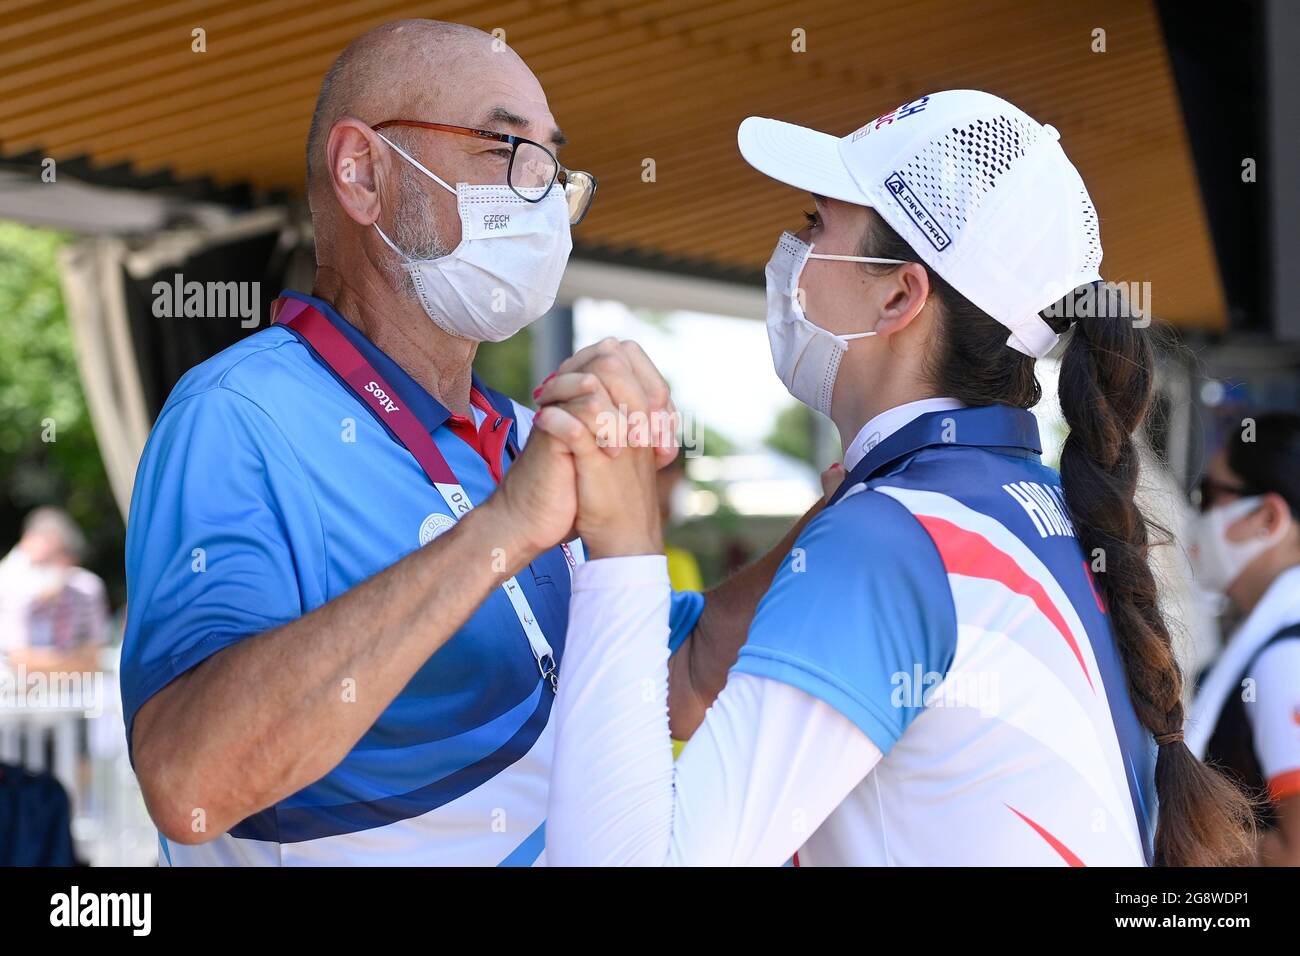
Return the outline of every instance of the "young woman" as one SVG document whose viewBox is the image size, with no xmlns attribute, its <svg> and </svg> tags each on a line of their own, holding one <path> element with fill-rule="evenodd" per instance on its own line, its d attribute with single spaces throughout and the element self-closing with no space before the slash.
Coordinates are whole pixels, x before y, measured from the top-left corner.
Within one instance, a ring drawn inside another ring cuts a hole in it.
<svg viewBox="0 0 1300 956">
<path fill-rule="evenodd" d="M 1225 770 L 1258 799 L 1257 814 L 1261 830 L 1259 856 L 1264 864 L 1300 865 L 1300 416 L 1275 412 L 1247 420 L 1212 459 L 1200 486 L 1201 517 L 1192 552 L 1197 577 L 1204 588 L 1223 594 L 1243 618 L 1199 688 L 1188 724 L 1188 746 L 1196 753 Z"/>
<path fill-rule="evenodd" d="M 748 118 L 738 131 L 741 153 L 760 172 L 812 194 L 816 209 L 798 235 L 783 234 L 767 270 L 770 338 L 776 370 L 793 395 L 834 420 L 844 440 L 846 479 L 827 505 L 803 530 L 760 605 L 727 683 L 674 766 L 666 714 L 669 588 L 662 557 L 616 543 L 653 522 L 647 455 L 597 456 L 545 411 L 539 425 L 567 442 L 579 461 L 579 524 L 593 554 L 622 555 L 589 562 L 577 570 L 560 691 L 547 837 L 549 861 L 560 864 L 781 864 L 796 854 L 798 864 L 1205 864 L 1235 861 L 1250 847 L 1248 805 L 1231 785 L 1199 763 L 1182 743 L 1181 681 L 1147 561 L 1148 528 L 1133 502 L 1138 460 L 1130 436 L 1143 420 L 1151 393 L 1153 354 L 1147 331 L 1101 308 L 1094 294 L 1101 256 L 1096 213 L 1054 130 L 988 93 L 953 91 L 924 96 L 871 121 L 843 139 L 771 120 Z M 1041 396 L 1033 368 L 1074 318 L 1059 385 L 1070 430 L 1059 475 L 1042 463 L 1032 407 Z"/>
</svg>

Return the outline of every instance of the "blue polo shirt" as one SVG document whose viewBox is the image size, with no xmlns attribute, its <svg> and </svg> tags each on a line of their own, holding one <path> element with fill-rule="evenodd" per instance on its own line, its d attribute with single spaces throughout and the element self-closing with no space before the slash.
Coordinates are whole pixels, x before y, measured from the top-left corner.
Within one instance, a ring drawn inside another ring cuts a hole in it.
<svg viewBox="0 0 1300 956">
<path fill-rule="evenodd" d="M 188 372 L 171 392 L 138 465 L 127 535 L 128 615 L 120 670 L 128 741 L 138 708 L 168 682 L 224 648 L 309 613 L 423 545 L 445 525 L 449 510 L 414 458 L 293 331 L 276 325 L 241 341 Z M 549 719 L 554 695 L 539 674 L 525 635 L 507 596 L 498 587 L 455 635 L 426 662 L 341 763 L 323 778 L 199 847 L 163 844 L 163 862 L 178 864 L 531 864 L 540 857 L 551 754 Z M 488 462 L 449 426 L 449 412 L 324 300 L 287 292 L 314 305 L 352 341 L 426 427 L 471 499 L 481 504 L 496 488 Z M 541 555 L 517 578 L 560 664 L 561 676 L 570 584 L 569 562 L 558 547 Z M 533 413 L 474 379 L 509 431 L 498 467 L 506 470 L 526 439 Z M 672 644 L 680 644 L 703 610 L 700 594 L 674 595 Z"/>
</svg>

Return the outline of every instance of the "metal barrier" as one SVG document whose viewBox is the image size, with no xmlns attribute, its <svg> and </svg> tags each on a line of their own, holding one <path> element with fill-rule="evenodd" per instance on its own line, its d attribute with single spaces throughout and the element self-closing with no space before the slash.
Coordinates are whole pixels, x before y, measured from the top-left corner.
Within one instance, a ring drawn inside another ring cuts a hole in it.
<svg viewBox="0 0 1300 956">
<path fill-rule="evenodd" d="M 50 771 L 68 793 L 72 814 L 72 832 L 78 858 L 95 866 L 137 866 L 157 863 L 158 835 L 149 817 L 128 758 L 118 683 L 117 648 L 106 648 L 98 671 L 91 675 L 93 692 L 87 695 L 84 681 L 74 683 L 52 681 L 38 693 L 30 692 L 27 674 L 7 672 L 7 687 L 17 690 L 17 695 L 0 706 L 0 762 L 17 765 L 34 772 Z M 70 693 L 69 686 L 80 688 Z"/>
</svg>

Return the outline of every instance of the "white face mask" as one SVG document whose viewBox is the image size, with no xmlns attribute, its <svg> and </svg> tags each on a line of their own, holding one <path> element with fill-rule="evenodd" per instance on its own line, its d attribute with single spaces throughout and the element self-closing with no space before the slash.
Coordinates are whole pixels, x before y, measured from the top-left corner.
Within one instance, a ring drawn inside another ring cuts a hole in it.
<svg viewBox="0 0 1300 956">
<path fill-rule="evenodd" d="M 884 264 L 903 264 L 901 260 L 866 257 L 814 254 L 811 246 L 787 231 L 781 236 L 765 271 L 767 294 L 767 329 L 776 372 L 793 397 L 828 417 L 838 368 L 850 340 L 876 335 L 874 330 L 837 336 L 807 320 L 800 303 L 799 280 L 808 258 Z"/>
<path fill-rule="evenodd" d="M 1223 595 L 1254 559 L 1277 543 L 1287 531 L 1286 521 L 1271 535 L 1240 541 L 1231 541 L 1225 536 L 1229 527 L 1259 507 L 1262 502 L 1260 495 L 1241 499 L 1212 508 L 1198 517 L 1192 531 L 1192 548 L 1189 555 L 1195 577 L 1199 585 L 1207 591 Z"/>
<path fill-rule="evenodd" d="M 457 197 L 462 230 L 461 242 L 449 254 L 435 259 L 409 259 L 375 223 L 379 235 L 402 258 L 422 306 L 431 319 L 450 334 L 477 341 L 501 342 L 548 312 L 555 300 L 572 246 L 568 209 L 563 190 L 554 187 L 540 202 L 528 203 L 506 185 L 460 185 L 454 189 L 386 137 L 378 135 L 406 161 Z"/>
</svg>

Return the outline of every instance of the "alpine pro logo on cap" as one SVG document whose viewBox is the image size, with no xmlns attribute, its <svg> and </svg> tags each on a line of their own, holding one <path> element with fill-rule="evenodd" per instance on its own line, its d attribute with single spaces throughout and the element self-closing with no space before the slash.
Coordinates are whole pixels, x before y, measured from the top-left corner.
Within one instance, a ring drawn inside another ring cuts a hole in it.
<svg viewBox="0 0 1300 956">
<path fill-rule="evenodd" d="M 925 237 L 937 251 L 944 251 L 951 243 L 951 238 L 938 223 L 898 172 L 894 172 L 884 182 L 885 187 Z"/>
</svg>

